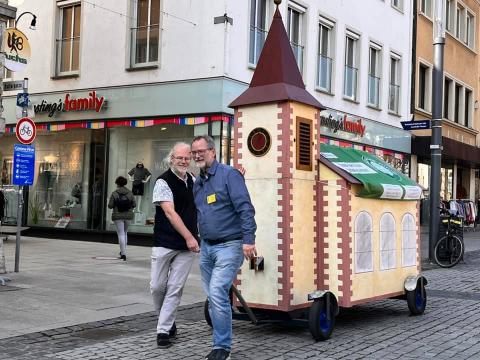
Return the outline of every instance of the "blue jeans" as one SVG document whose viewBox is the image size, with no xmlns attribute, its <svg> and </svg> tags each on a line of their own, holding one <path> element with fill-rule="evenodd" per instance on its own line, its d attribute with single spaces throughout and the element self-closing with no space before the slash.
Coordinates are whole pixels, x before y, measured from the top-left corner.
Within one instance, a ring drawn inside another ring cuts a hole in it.
<svg viewBox="0 0 480 360">
<path fill-rule="evenodd" d="M 213 349 L 220 349 L 231 350 L 232 334 L 232 311 L 229 296 L 229 292 L 238 270 L 243 262 L 243 245 L 241 240 L 233 240 L 221 244 L 211 245 L 203 241 L 201 245 L 200 267 L 202 279 L 203 287 L 208 297 L 210 306 L 209 311 L 213 327 Z"/>
</svg>

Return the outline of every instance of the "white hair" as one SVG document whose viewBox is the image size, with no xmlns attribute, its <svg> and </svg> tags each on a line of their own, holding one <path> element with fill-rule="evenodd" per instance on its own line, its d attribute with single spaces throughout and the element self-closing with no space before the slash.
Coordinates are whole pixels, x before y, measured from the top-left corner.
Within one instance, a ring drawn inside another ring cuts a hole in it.
<svg viewBox="0 0 480 360">
<path fill-rule="evenodd" d="M 186 147 L 190 148 L 191 147 L 190 144 L 189 144 L 185 142 L 176 142 L 170 150 L 167 156 L 164 160 L 168 165 L 170 168 L 172 165 L 172 158 L 174 154 L 176 149 L 179 147 Z"/>
</svg>

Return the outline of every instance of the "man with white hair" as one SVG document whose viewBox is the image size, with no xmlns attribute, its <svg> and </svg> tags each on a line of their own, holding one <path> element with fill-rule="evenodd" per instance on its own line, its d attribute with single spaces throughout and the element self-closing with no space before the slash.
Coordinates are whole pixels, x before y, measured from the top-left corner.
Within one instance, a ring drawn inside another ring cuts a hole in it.
<svg viewBox="0 0 480 360">
<path fill-rule="evenodd" d="M 179 305 L 184 286 L 191 268 L 195 253 L 199 252 L 196 209 L 193 194 L 193 186 L 195 179 L 187 170 L 191 160 L 190 144 L 179 142 L 174 145 L 168 157 L 170 168 L 159 177 L 155 184 L 152 201 L 156 208 L 154 231 L 154 242 L 151 258 L 151 279 L 150 286 L 155 309 L 158 313 L 157 334 L 157 346 L 166 348 L 172 345 L 171 339 L 175 337 L 177 333 L 175 321 L 176 312 Z"/>
</svg>

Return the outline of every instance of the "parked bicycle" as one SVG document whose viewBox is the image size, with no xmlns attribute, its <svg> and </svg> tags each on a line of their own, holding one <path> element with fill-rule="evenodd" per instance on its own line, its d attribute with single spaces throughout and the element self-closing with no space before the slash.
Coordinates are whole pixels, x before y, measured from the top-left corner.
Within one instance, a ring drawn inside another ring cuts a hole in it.
<svg viewBox="0 0 480 360">
<path fill-rule="evenodd" d="M 441 208 L 440 213 L 441 226 L 444 226 L 446 231 L 445 235 L 438 240 L 435 246 L 434 253 L 434 260 L 440 267 L 447 268 L 453 267 L 455 265 L 463 258 L 464 253 L 463 230 L 463 217 L 459 215 L 454 211 Z"/>
</svg>

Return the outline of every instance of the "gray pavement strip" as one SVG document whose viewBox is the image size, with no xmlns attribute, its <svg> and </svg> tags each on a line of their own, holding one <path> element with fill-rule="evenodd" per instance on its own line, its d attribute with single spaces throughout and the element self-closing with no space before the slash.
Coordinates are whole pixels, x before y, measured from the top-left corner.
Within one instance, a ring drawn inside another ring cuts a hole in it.
<svg viewBox="0 0 480 360">
<path fill-rule="evenodd" d="M 480 301 L 480 293 L 464 292 L 441 290 L 428 289 L 427 292 L 427 296 L 431 297 L 444 298 L 456 299 Z"/>
</svg>

